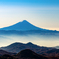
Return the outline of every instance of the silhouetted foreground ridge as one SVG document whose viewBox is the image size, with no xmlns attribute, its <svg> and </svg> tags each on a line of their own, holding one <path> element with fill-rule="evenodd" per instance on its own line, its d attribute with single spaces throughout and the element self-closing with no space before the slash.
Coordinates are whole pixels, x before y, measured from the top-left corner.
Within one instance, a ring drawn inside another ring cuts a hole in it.
<svg viewBox="0 0 59 59">
<path fill-rule="evenodd" d="M 55 57 L 51 56 L 53 57 L 47 57 L 36 53 L 29 49 L 24 49 L 26 50 L 23 50 L 18 53 L 14 55 L 5 54 L 5 55 L 0 56 L 0 59 L 59 59 L 59 56 L 53 56 Z"/>
</svg>

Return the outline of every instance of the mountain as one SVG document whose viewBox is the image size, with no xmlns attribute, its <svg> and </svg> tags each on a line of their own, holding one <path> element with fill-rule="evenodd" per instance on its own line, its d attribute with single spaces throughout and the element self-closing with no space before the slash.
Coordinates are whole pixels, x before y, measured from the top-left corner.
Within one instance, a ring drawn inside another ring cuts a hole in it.
<svg viewBox="0 0 59 59">
<path fill-rule="evenodd" d="M 52 55 L 54 57 L 59 56 L 59 49 L 53 49 L 51 50 L 50 50 L 43 54 L 42 55 L 51 57 Z"/>
<path fill-rule="evenodd" d="M 8 54 L 9 55 L 13 55 L 17 53 L 14 53 L 8 52 L 4 50 L 0 50 L 0 56 L 3 55 Z"/>
<path fill-rule="evenodd" d="M 26 49 L 30 49 L 35 52 L 39 54 L 42 54 L 54 48 L 44 47 L 38 46 L 30 42 L 26 44 L 15 42 L 17 43 L 14 43 L 10 45 L 5 47 L 2 47 L 0 48 L 9 52 L 11 52 L 15 53 L 13 52 L 17 53 L 21 51 L 22 50 Z"/>
<path fill-rule="evenodd" d="M 18 53 L 14 55 L 7 54 L 1 55 L 0 54 L 0 59 L 59 59 L 59 56 L 53 56 L 49 57 L 38 54 L 33 51 L 29 49 L 24 49 L 26 50 L 23 50 Z M 4 53 L 4 52 L 3 51 L 3 53 Z"/>
<path fill-rule="evenodd" d="M 29 21 L 24 20 L 23 21 L 13 25 L 8 27 L 1 28 L 1 30 L 16 30 L 21 31 L 34 30 L 44 30 L 42 29 L 37 27 L 28 22 Z"/>
<path fill-rule="evenodd" d="M 59 36 L 59 31 L 53 30 L 49 30 L 37 27 L 28 22 L 29 21 L 24 20 L 23 21 L 15 24 L 14 25 L 2 28 L 0 28 L 0 35 L 11 35 L 9 34 L 14 35 L 33 35 L 31 34 L 36 35 L 52 35 Z"/>
<path fill-rule="evenodd" d="M 59 49 L 59 46 L 54 47 L 57 49 Z"/>
<path fill-rule="evenodd" d="M 31 50 L 30 49 L 27 49 L 20 51 L 16 56 L 21 59 L 48 59 L 48 58 L 41 55 L 37 54 Z"/>
<path fill-rule="evenodd" d="M 58 53 L 59 53 L 59 49 L 53 49 L 47 52 L 48 53 L 55 53 L 53 52 Z"/>
</svg>

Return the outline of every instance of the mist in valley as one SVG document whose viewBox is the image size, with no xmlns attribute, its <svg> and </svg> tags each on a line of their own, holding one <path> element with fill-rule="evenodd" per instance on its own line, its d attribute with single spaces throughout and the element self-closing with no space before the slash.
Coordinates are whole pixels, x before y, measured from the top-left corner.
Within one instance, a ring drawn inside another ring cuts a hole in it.
<svg viewBox="0 0 59 59">
<path fill-rule="evenodd" d="M 58 46 L 59 46 L 59 36 L 50 35 L 52 36 L 48 35 L 0 35 L 0 47 L 8 46 L 9 45 L 13 43 L 18 42 L 26 44 L 26 43 L 31 42 L 34 44 L 41 46 L 51 47 Z"/>
</svg>

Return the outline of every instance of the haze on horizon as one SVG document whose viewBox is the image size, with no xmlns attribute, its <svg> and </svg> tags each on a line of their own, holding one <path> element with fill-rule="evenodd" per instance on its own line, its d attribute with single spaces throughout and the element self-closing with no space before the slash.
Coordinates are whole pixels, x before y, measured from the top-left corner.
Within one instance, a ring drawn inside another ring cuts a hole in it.
<svg viewBox="0 0 59 59">
<path fill-rule="evenodd" d="M 24 36 L 20 35 L 0 35 L 0 47 L 8 46 L 9 45 L 16 42 L 22 43 L 26 43 L 25 44 L 29 42 L 33 42 L 32 43 L 40 46 L 51 47 L 59 46 L 59 36 L 55 36 L 51 35 L 53 36 L 43 35 L 24 35 L 26 36 L 22 35 Z"/>
<path fill-rule="evenodd" d="M 33 24 L 34 25 L 38 27 L 39 27 L 52 30 L 59 30 L 59 0 L 0 0 L 0 28 L 9 26 L 21 21 L 26 20 Z"/>
</svg>

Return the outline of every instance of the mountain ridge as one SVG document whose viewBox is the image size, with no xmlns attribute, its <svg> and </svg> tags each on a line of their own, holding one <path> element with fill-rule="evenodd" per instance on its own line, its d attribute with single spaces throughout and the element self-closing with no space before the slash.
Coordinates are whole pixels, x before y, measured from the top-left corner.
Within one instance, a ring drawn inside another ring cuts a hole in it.
<svg viewBox="0 0 59 59">
<path fill-rule="evenodd" d="M 52 48 L 39 46 L 30 42 L 26 43 L 28 44 L 21 43 L 17 42 L 19 43 L 13 43 L 5 47 L 1 47 L 2 50 L 7 50 L 5 51 L 16 53 L 20 52 L 22 50 L 26 49 L 30 49 L 39 54 L 43 53 L 49 50 L 54 49 Z"/>
<path fill-rule="evenodd" d="M 1 49 L 7 51 L 8 52 L 15 53 L 19 53 L 19 52 L 24 50 L 29 49 L 33 51 L 38 54 L 45 56 L 49 56 L 49 57 L 53 56 L 54 57 L 59 56 L 59 49 L 53 48 L 54 47 L 49 47 L 39 46 L 34 44 L 30 42 L 26 43 L 28 44 L 20 43 L 19 42 L 17 43 L 17 42 L 10 45 L 5 47 L 1 47 Z M 31 54 L 31 53 L 30 52 L 30 54 Z"/>
</svg>

